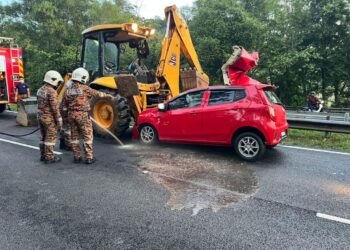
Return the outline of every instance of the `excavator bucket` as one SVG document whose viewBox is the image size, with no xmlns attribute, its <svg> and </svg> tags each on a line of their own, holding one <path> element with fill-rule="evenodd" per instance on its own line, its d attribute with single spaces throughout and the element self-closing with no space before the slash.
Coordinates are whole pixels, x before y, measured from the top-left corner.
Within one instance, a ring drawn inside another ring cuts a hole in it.
<svg viewBox="0 0 350 250">
<path fill-rule="evenodd" d="M 23 126 L 35 126 L 38 124 L 37 121 L 37 100 L 35 99 L 24 99 L 19 102 L 18 106 L 18 110 L 16 120 L 17 123 Z"/>
<path fill-rule="evenodd" d="M 200 87 L 204 87 L 209 85 L 209 82 L 207 78 L 203 77 L 203 75 L 195 69 L 185 69 L 180 72 L 181 86 L 181 90 L 182 92 L 187 90 Z"/>
</svg>

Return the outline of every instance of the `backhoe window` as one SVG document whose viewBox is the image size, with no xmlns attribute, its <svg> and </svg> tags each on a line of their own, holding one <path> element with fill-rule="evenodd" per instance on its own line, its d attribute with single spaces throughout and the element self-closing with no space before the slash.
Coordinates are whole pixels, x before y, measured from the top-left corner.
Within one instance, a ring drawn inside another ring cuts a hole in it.
<svg viewBox="0 0 350 250">
<path fill-rule="evenodd" d="M 118 70 L 118 48 L 116 44 L 112 42 L 105 42 L 104 45 L 104 74 L 116 74 Z"/>
<path fill-rule="evenodd" d="M 99 43 L 97 37 L 97 35 L 92 35 L 85 39 L 84 50 L 83 66 L 89 73 L 92 80 L 98 75 L 99 67 L 98 53 L 99 49 Z"/>
</svg>

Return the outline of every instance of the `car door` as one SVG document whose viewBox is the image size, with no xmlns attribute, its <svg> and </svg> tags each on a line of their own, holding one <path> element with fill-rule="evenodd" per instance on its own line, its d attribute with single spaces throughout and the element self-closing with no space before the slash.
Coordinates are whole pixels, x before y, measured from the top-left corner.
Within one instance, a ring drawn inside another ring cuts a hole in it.
<svg viewBox="0 0 350 250">
<path fill-rule="evenodd" d="M 215 143 L 225 143 L 227 140 L 227 138 L 230 134 L 239 124 L 245 112 L 247 107 L 249 106 L 249 102 L 246 97 L 245 88 L 228 88 L 226 89 L 211 89 L 209 99 L 207 104 L 203 110 L 203 136 L 208 142 Z"/>
<path fill-rule="evenodd" d="M 200 91 L 195 91 L 186 93 L 168 102 L 166 111 L 160 114 L 159 127 L 159 134 L 162 140 L 191 142 L 198 141 L 199 137 L 201 133 L 202 125 L 202 102 L 204 90 Z"/>
</svg>

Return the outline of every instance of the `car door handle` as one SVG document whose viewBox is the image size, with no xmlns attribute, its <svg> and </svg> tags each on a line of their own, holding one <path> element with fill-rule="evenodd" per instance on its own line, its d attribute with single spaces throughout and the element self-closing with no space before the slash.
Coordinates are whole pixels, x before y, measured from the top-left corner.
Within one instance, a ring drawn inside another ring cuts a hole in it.
<svg viewBox="0 0 350 250">
<path fill-rule="evenodd" d="M 198 112 L 192 111 L 194 112 L 189 112 L 189 114 L 194 115 L 198 114 Z"/>
</svg>

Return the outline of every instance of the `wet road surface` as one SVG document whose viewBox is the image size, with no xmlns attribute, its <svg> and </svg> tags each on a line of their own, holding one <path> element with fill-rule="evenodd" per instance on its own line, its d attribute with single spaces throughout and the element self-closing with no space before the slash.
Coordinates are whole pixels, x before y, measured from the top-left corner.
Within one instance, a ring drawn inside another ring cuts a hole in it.
<svg viewBox="0 0 350 250">
<path fill-rule="evenodd" d="M 350 175 L 349 156 L 306 151 L 279 147 L 268 152 L 263 160 L 257 163 L 242 162 L 227 148 L 186 145 L 164 144 L 150 147 L 134 143 L 125 147 L 117 146 L 113 141 L 95 139 L 95 150 L 98 163 L 92 166 L 72 164 L 72 155 L 64 151 L 62 163 L 55 165 L 44 165 L 39 162 L 37 150 L 0 141 L 0 249 L 287 249 L 350 249 L 350 225 L 323 219 L 316 216 L 317 212 L 324 213 L 350 219 Z M 14 127 L 13 114 L 0 115 L 1 132 L 23 133 L 33 128 Z M 17 140 L 0 134 L 0 138 L 36 146 L 38 134 Z"/>
<path fill-rule="evenodd" d="M 168 208 L 180 210 L 186 208 L 193 210 L 193 215 L 195 215 L 202 209 L 209 208 L 216 212 L 221 208 L 230 206 L 231 204 L 246 200 L 251 195 L 256 192 L 258 187 L 257 178 L 253 170 L 240 161 L 235 160 L 232 156 L 231 149 L 227 148 L 199 147 L 195 146 L 197 150 L 193 150 L 194 146 L 190 145 L 161 144 L 152 146 L 151 151 L 149 146 L 139 144 L 135 144 L 130 147 L 131 157 L 136 157 L 139 162 L 138 166 L 144 173 L 149 175 L 158 183 L 162 185 L 169 191 L 171 196 L 167 203 Z"/>
</svg>

